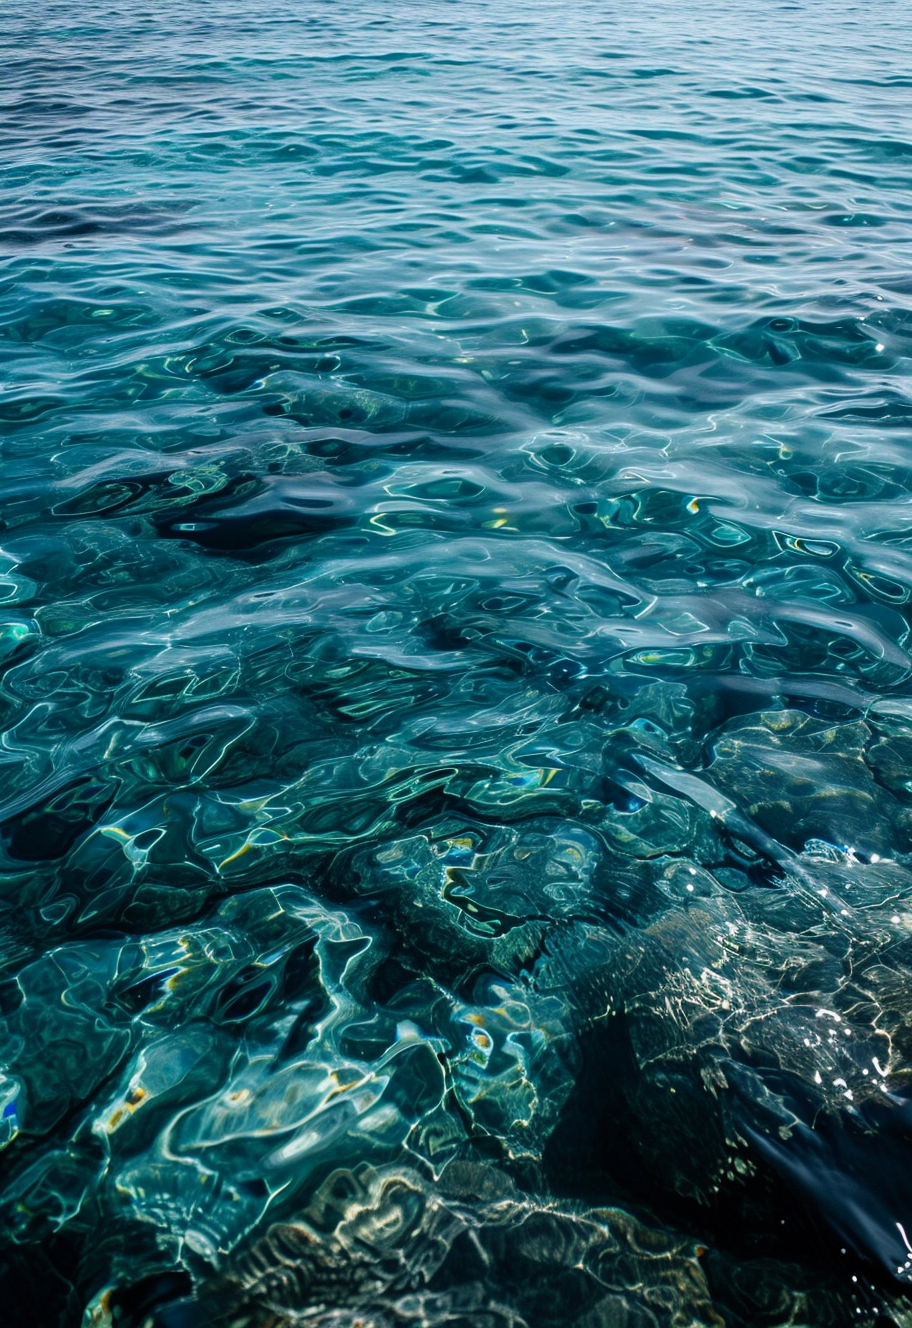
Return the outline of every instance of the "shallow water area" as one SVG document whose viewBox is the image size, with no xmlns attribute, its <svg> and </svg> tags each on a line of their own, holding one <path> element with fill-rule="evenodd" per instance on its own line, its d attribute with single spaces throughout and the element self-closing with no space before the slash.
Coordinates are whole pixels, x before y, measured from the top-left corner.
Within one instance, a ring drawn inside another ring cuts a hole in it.
<svg viewBox="0 0 912 1328">
<path fill-rule="evenodd" d="M 844 3 L 497 3 L 89 5 L 7 5 L 0 253 L 0 1296 L 22 1321 L 51 1328 L 406 1328 L 912 1327 L 912 393 L 911 24 L 905 6 Z"/>
</svg>

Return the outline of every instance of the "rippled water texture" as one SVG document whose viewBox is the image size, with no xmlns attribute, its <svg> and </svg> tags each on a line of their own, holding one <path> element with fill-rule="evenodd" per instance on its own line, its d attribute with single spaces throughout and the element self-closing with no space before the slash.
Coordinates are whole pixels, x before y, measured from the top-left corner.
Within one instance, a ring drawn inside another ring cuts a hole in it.
<svg viewBox="0 0 912 1328">
<path fill-rule="evenodd" d="M 912 24 L 906 4 L 796 3 L 426 2 L 7 3 L 3 96 L 6 177 L 0 201 L 3 356 L 0 743 L 0 1299 L 17 1324 L 71 1328 L 720 1328 L 912 1325 L 912 400 L 912 333 Z"/>
</svg>

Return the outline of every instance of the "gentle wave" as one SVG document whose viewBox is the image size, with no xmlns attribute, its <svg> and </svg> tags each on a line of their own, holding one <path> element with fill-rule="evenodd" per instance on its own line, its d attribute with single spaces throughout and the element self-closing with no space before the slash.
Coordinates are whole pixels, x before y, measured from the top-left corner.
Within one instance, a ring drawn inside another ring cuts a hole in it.
<svg viewBox="0 0 912 1328">
<path fill-rule="evenodd" d="M 909 1098 L 912 1061 L 912 727 L 910 386 L 909 17 L 899 4 L 581 4 L 265 6 L 206 0 L 189 9 L 12 2 L 3 104 L 7 156 L 0 198 L 0 493 L 0 1146 L 0 1292 L 19 1318 L 54 1328 L 282 1328 L 291 1324 L 543 1328 L 909 1324 L 912 1273 Z"/>
</svg>

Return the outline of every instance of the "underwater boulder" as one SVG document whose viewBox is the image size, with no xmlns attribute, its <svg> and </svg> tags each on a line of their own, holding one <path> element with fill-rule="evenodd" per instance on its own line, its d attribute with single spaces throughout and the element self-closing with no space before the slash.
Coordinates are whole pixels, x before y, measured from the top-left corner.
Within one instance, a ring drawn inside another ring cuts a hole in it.
<svg viewBox="0 0 912 1328">
<path fill-rule="evenodd" d="M 814 719 L 800 711 L 772 710 L 731 720 L 712 740 L 707 776 L 720 791 L 734 799 L 741 809 L 768 833 L 796 851 L 809 839 L 818 839 L 883 856 L 912 848 L 912 811 L 873 778 L 864 756 L 873 736 L 870 727 L 861 721 L 835 724 Z"/>
<path fill-rule="evenodd" d="M 685 860 L 658 860 L 642 889 L 641 924 L 620 937 L 588 927 L 586 941 L 558 933 L 550 941 L 548 985 L 575 980 L 577 998 L 590 1020 L 577 1096 L 601 1090 L 611 1104 L 598 1117 L 613 1136 L 588 1145 L 572 1101 L 550 1147 L 553 1166 L 575 1146 L 589 1148 L 607 1178 L 647 1189 L 659 1206 L 667 1199 L 710 1212 L 749 1211 L 773 1231 L 776 1196 L 762 1197 L 770 1175 L 845 1246 L 893 1280 L 912 1281 L 912 1250 L 906 1246 L 912 1199 L 912 1070 L 908 1057 L 912 1013 L 912 875 L 896 863 L 861 864 L 825 845 L 797 857 L 777 888 L 728 889 L 707 870 Z"/>
</svg>

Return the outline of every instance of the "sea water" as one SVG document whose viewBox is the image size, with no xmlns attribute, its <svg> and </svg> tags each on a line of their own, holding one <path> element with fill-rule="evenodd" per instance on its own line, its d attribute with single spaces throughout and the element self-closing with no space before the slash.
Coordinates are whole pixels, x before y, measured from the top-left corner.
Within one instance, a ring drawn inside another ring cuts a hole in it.
<svg viewBox="0 0 912 1328">
<path fill-rule="evenodd" d="M 12 1322 L 63 1328 L 330 1325 L 334 1328 L 675 1328 L 911 1324 L 912 1214 L 912 247 L 912 22 L 903 3 L 455 0 L 7 2 L 4 22 L 0 535 L 0 1295 Z"/>
</svg>

